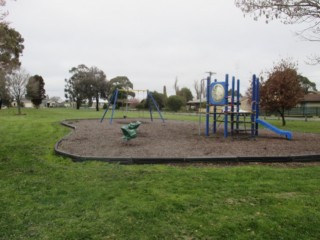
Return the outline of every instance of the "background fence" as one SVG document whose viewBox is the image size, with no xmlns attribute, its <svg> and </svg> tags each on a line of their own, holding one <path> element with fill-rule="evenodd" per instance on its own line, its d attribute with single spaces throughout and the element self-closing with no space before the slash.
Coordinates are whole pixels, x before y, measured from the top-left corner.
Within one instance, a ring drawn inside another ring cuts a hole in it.
<svg viewBox="0 0 320 240">
<path fill-rule="evenodd" d="M 296 107 L 285 111 L 285 116 L 299 117 L 308 116 L 320 116 L 320 107 Z M 261 110 L 260 115 L 268 116 L 269 115 L 279 115 L 279 113 L 275 112 L 267 112 L 263 110 Z"/>
</svg>

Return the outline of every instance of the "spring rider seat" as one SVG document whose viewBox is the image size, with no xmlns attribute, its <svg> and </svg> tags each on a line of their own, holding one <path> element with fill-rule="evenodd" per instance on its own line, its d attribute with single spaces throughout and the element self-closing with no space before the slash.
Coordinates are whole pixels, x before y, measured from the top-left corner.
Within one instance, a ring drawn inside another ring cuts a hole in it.
<svg viewBox="0 0 320 240">
<path fill-rule="evenodd" d="M 121 129 L 124 136 L 122 138 L 126 141 L 128 141 L 134 138 L 136 138 L 137 134 L 137 129 L 141 124 L 141 122 L 137 121 L 136 122 L 132 122 L 127 125 L 122 126 Z"/>
</svg>

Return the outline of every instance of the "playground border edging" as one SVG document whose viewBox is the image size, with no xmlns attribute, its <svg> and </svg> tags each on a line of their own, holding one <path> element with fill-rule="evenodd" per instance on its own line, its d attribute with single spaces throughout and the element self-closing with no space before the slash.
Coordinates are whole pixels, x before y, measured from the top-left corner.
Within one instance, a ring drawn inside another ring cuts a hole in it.
<svg viewBox="0 0 320 240">
<path fill-rule="evenodd" d="M 279 156 L 247 156 L 243 157 L 235 156 L 227 156 L 205 157 L 181 157 L 177 158 L 157 157 L 144 158 L 134 157 L 106 157 L 84 156 L 68 153 L 64 151 L 58 149 L 59 144 L 73 132 L 71 132 L 57 142 L 54 147 L 54 152 L 58 155 L 71 158 L 74 162 L 95 161 L 99 161 L 112 163 L 127 164 L 166 164 L 201 163 L 230 163 L 228 164 L 237 163 L 282 163 L 295 162 L 299 163 L 310 162 L 320 162 L 320 154 L 312 155 L 301 155 Z M 74 130 L 77 128 L 74 125 L 68 124 L 67 121 L 76 121 L 71 119 L 66 119 L 59 123 L 65 126 L 71 128 Z"/>
</svg>

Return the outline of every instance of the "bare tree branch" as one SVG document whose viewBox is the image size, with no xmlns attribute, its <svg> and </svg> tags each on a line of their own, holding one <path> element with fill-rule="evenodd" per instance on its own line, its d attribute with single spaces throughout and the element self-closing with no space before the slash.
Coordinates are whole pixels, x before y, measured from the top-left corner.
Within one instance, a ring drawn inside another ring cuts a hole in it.
<svg viewBox="0 0 320 240">
<path fill-rule="evenodd" d="M 319 28 L 320 20 L 320 4 L 319 0 L 303 0 L 299 1 L 295 0 L 266 0 L 268 1 L 260 0 L 235 0 L 235 5 L 239 8 L 246 14 L 252 15 L 255 21 L 261 18 L 265 18 L 266 23 L 273 20 L 278 19 L 285 24 L 299 24 L 304 23 L 310 25 L 298 33 L 299 36 L 303 36 L 306 40 L 313 41 L 320 41 L 320 26 Z"/>
<path fill-rule="evenodd" d="M 7 76 L 7 83 L 9 88 L 9 92 L 12 97 L 16 100 L 18 109 L 18 114 L 21 114 L 21 102 L 22 98 L 26 95 L 26 86 L 29 78 L 29 74 L 23 69 L 17 69 Z"/>
</svg>

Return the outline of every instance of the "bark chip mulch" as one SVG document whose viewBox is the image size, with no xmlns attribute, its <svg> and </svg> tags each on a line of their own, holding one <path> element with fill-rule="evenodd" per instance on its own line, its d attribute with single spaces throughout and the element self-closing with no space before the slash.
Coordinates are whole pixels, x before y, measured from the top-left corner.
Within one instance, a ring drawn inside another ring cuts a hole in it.
<svg viewBox="0 0 320 240">
<path fill-rule="evenodd" d="M 152 121 L 139 119 L 142 123 L 138 129 L 136 138 L 126 142 L 122 138 L 122 133 L 120 127 L 136 120 L 137 119 L 114 119 L 112 124 L 105 120 L 101 124 L 99 120 L 78 120 L 66 121 L 64 122 L 75 127 L 72 133 L 61 140 L 57 145 L 57 149 L 67 153 L 85 157 L 92 157 L 155 158 L 188 158 L 197 157 L 201 158 L 212 157 L 228 157 L 232 156 L 241 157 L 268 157 L 291 156 L 314 155 L 320 155 L 320 134 L 302 133 L 293 133 L 293 140 L 290 141 L 270 131 L 261 129 L 258 137 L 253 139 L 247 135 L 237 135 L 224 138 L 222 126 L 220 126 L 218 133 L 209 137 L 204 137 L 204 126 L 201 126 L 201 136 L 198 135 L 199 131 L 198 123 L 182 121 L 166 120 L 164 124 L 159 120 Z"/>
</svg>

